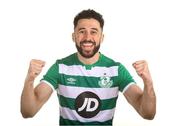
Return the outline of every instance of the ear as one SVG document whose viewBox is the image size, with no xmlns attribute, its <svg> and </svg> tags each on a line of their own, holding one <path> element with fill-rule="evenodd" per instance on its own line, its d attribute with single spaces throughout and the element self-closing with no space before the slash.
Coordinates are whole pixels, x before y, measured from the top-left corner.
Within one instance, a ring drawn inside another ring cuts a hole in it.
<svg viewBox="0 0 180 126">
<path fill-rule="evenodd" d="M 74 43 L 75 41 L 75 33 L 72 33 L 72 39 Z"/>
<path fill-rule="evenodd" d="M 100 43 L 102 43 L 104 39 L 104 34 L 102 34 Z"/>
</svg>

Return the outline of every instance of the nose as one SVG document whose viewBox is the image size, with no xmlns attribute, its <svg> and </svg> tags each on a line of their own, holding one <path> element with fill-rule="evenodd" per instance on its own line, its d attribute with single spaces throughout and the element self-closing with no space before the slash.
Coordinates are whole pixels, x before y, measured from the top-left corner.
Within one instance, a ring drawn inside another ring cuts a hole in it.
<svg viewBox="0 0 180 126">
<path fill-rule="evenodd" d="M 92 40 L 92 37 L 90 33 L 86 33 L 84 37 L 85 40 L 90 41 Z"/>
</svg>

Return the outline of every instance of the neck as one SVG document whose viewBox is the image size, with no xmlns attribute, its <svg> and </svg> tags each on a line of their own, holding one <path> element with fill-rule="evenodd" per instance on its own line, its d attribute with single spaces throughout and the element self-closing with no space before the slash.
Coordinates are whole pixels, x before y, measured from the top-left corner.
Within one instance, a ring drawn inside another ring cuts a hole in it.
<svg viewBox="0 0 180 126">
<path fill-rule="evenodd" d="M 78 54 L 78 58 L 83 64 L 90 65 L 96 63 L 99 59 L 100 54 L 98 51 L 94 56 L 90 58 L 86 58 L 82 56 L 78 53 L 76 54 Z"/>
</svg>

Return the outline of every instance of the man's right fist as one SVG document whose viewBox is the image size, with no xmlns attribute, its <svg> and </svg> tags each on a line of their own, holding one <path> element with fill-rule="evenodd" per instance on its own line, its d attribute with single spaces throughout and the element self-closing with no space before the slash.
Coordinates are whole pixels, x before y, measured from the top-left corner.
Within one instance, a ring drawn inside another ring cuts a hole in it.
<svg viewBox="0 0 180 126">
<path fill-rule="evenodd" d="M 34 79 L 41 73 L 42 69 L 45 65 L 45 61 L 34 59 L 33 58 L 30 62 L 28 73 L 28 78 L 30 79 Z"/>
</svg>

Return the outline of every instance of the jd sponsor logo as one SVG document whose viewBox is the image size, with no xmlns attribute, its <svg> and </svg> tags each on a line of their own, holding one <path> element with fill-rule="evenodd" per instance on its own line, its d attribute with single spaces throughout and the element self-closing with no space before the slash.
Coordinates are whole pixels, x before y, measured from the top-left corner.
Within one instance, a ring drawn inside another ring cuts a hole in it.
<svg viewBox="0 0 180 126">
<path fill-rule="evenodd" d="M 76 97 L 75 104 L 76 112 L 81 116 L 85 118 L 91 118 L 95 116 L 99 113 L 101 105 L 101 101 L 99 97 L 94 93 L 88 91 L 86 92 L 81 93 L 77 98 Z"/>
</svg>

